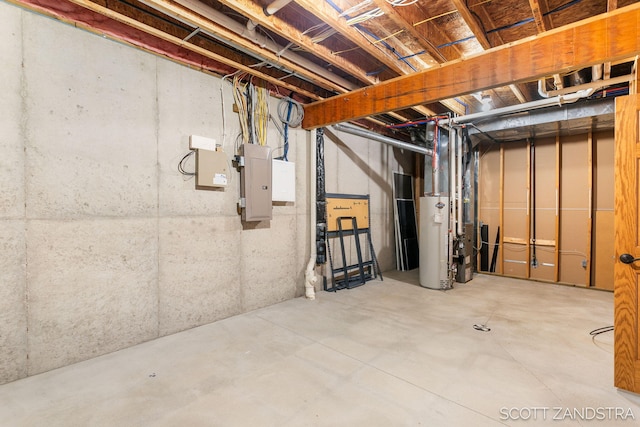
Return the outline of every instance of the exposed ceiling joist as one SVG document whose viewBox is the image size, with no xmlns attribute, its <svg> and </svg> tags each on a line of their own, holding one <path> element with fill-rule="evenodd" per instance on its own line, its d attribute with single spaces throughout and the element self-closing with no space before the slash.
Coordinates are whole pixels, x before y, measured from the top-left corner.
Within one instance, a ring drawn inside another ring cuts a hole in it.
<svg viewBox="0 0 640 427">
<path fill-rule="evenodd" d="M 426 51 L 422 56 L 424 60 L 432 66 L 445 61 L 446 60 L 438 50 L 432 44 L 427 42 L 426 38 L 422 35 L 418 28 L 415 27 L 405 19 L 398 13 L 395 13 L 394 8 L 387 0 L 373 0 L 374 4 L 398 26 L 408 33 L 419 42 L 421 47 Z"/>
<path fill-rule="evenodd" d="M 220 0 L 219 2 L 256 23 L 288 40 L 290 40 L 298 46 L 314 54 L 328 63 L 346 72 L 366 84 L 373 84 L 378 82 L 378 78 L 367 75 L 367 72 L 358 66 L 331 52 L 331 50 L 321 44 L 313 42 L 309 36 L 304 34 L 281 19 L 276 15 L 266 16 L 262 7 L 250 0 Z M 175 0 L 179 3 L 187 5 L 194 10 L 202 10 L 204 6 L 202 3 L 192 0 Z"/>
<path fill-rule="evenodd" d="M 546 32 L 550 27 L 548 20 L 543 14 L 541 10 L 540 1 L 538 0 L 529 0 L 529 4 L 530 4 L 536 26 L 538 33 Z"/>
<path fill-rule="evenodd" d="M 640 19 L 640 5 L 636 3 L 608 14 L 600 15 L 503 46 L 495 48 L 464 60 L 446 63 L 440 67 L 397 78 L 369 87 L 307 105 L 303 126 L 309 129 L 427 103 L 506 85 L 535 80 L 559 72 L 566 72 L 604 62 L 633 57 L 640 53 L 640 34 L 638 26 Z"/>
<path fill-rule="evenodd" d="M 451 0 L 455 7 L 458 11 L 462 17 L 469 28 L 472 32 L 484 50 L 490 49 L 491 45 L 483 29 L 479 24 L 470 10 L 465 4 L 464 0 Z"/>
<path fill-rule="evenodd" d="M 298 0 L 296 4 L 286 0 L 197 0 L 5 0 L 38 10 L 76 25 L 206 71 L 226 76 L 238 71 L 246 80 L 252 76 L 284 89 L 276 92 L 293 94 L 308 106 L 307 123 L 314 119 L 315 104 L 340 106 L 337 117 L 361 117 L 379 125 L 414 121 L 420 117 L 450 113 L 462 115 L 534 101 L 541 97 L 536 76 L 540 73 L 549 87 L 553 76 L 554 90 L 588 79 L 591 63 L 581 68 L 582 52 L 602 52 L 602 25 L 571 46 L 559 30 L 575 24 L 577 20 L 640 2 L 636 0 L 568 0 L 559 3 L 548 0 L 446 0 L 433 2 L 406 0 Z M 592 71 L 591 79 L 628 75 L 634 54 L 605 64 L 603 73 Z M 555 42 L 523 52 L 520 42 L 536 40 L 547 34 L 555 34 Z M 626 28 L 615 28 L 604 28 L 624 41 L 630 35 Z M 334 121 L 333 111 L 328 110 L 321 114 Z M 489 56 L 480 55 L 480 49 L 491 47 Z M 622 88 L 605 94 L 618 97 Z M 496 52 L 509 45 L 509 54 Z M 598 58 L 611 57 L 609 50 Z M 405 129 L 396 132 L 409 137 Z"/>
<path fill-rule="evenodd" d="M 202 5 L 202 9 L 199 14 L 177 2 L 162 0 L 142 0 L 142 2 L 159 11 L 187 23 L 195 28 L 218 37 L 249 52 L 254 53 L 257 57 L 262 58 L 274 64 L 278 64 L 329 90 L 345 93 L 348 91 L 331 79 L 324 77 L 317 73 L 311 72 L 305 68 L 294 62 L 276 54 L 276 53 L 262 48 L 255 43 L 221 25 L 217 21 L 214 17 L 207 13 L 204 5 Z M 88 2 L 80 2 L 85 4 Z"/>
<path fill-rule="evenodd" d="M 516 97 L 520 103 L 526 103 L 527 99 L 526 98 L 522 92 L 516 84 L 510 84 L 509 87 Z"/>
<path fill-rule="evenodd" d="M 293 0 L 299 5 L 322 21 L 327 23 L 338 32 L 353 42 L 369 54 L 376 58 L 382 63 L 399 74 L 408 74 L 414 71 L 406 64 L 393 57 L 386 52 L 374 45 L 371 40 L 366 37 L 354 27 L 347 24 L 345 19 L 341 18 L 339 12 L 334 9 L 325 1 L 309 0 Z"/>
</svg>

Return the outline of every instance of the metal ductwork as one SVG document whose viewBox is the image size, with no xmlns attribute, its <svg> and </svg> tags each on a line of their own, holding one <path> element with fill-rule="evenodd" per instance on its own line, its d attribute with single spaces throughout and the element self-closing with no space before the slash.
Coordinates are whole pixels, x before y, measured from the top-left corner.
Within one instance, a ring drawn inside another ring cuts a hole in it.
<svg viewBox="0 0 640 427">
<path fill-rule="evenodd" d="M 340 123 L 332 126 L 333 130 L 340 131 L 384 143 L 398 148 L 407 150 L 429 156 L 433 156 L 433 150 L 423 147 L 398 140 L 381 135 L 358 127 L 356 126 L 344 123 Z"/>
</svg>

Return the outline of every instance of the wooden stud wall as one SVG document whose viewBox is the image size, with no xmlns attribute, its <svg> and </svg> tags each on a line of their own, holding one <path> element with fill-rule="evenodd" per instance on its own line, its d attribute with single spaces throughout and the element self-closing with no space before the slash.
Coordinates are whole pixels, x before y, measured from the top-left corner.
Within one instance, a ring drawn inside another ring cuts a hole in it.
<svg viewBox="0 0 640 427">
<path fill-rule="evenodd" d="M 572 135 L 561 139 L 562 162 L 560 186 L 562 190 L 560 200 L 560 241 L 559 245 L 560 257 L 559 265 L 560 269 L 560 282 L 577 285 L 586 286 L 585 274 L 588 255 L 588 239 L 587 235 L 589 219 L 589 191 L 588 180 L 589 172 L 587 135 Z"/>
<path fill-rule="evenodd" d="M 556 173 L 555 177 L 556 181 L 555 210 L 555 247 L 554 258 L 555 268 L 554 281 L 559 283 L 560 277 L 560 254 L 559 250 L 560 238 L 560 214 L 559 210 L 560 206 L 561 189 L 560 185 L 561 177 L 562 153 L 559 134 L 557 135 L 555 140 L 556 154 Z"/>
<path fill-rule="evenodd" d="M 528 270 L 527 266 L 528 262 L 527 254 L 528 218 L 529 195 L 528 188 L 528 157 L 529 148 L 527 142 L 515 142 L 504 146 L 504 177 L 509 179 L 504 179 L 504 202 L 502 206 L 504 227 L 501 227 L 504 243 L 502 250 L 504 256 L 503 263 L 503 270 L 505 275 L 526 278 Z M 514 240 L 514 238 L 523 239 L 522 243 Z"/>
<path fill-rule="evenodd" d="M 500 216 L 501 212 L 501 190 L 502 186 L 500 168 L 500 157 L 501 158 L 499 145 L 495 144 L 489 147 L 484 147 L 480 152 L 479 169 L 478 174 L 479 186 L 478 191 L 479 221 L 489 225 L 489 234 L 488 241 L 482 242 L 482 245 L 487 245 L 489 249 L 489 262 L 493 253 L 497 229 L 501 222 Z"/>
<path fill-rule="evenodd" d="M 613 290 L 614 267 L 615 261 L 614 236 L 614 182 L 614 132 L 600 132 L 594 134 L 594 191 L 593 195 L 594 217 L 594 228 L 591 277 L 591 286 L 596 288 Z"/>
<path fill-rule="evenodd" d="M 541 280 L 554 281 L 557 264 L 555 259 L 556 237 L 556 169 L 558 163 L 555 138 L 546 138 L 535 141 L 535 179 L 531 205 L 533 218 L 534 196 L 535 198 L 535 213 L 536 229 L 535 242 L 538 267 L 531 269 L 530 278 Z"/>
<path fill-rule="evenodd" d="M 612 289 L 614 257 L 613 244 L 613 163 L 614 143 L 613 130 L 570 136 L 543 138 L 533 141 L 535 148 L 535 181 L 531 176 L 532 152 L 529 144 L 525 141 L 492 146 L 481 149 L 479 181 L 478 220 L 489 226 L 490 259 L 498 225 L 501 229 L 497 274 L 604 289 Z M 531 265 L 534 236 L 537 267 Z M 535 216 L 536 234 L 532 236 Z M 535 196 L 535 213 L 532 205 Z"/>
</svg>

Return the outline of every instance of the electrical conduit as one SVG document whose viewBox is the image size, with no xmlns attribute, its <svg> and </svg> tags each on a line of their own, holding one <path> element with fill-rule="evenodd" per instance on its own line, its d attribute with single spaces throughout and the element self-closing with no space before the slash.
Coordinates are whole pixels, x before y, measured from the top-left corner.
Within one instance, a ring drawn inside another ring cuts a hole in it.
<svg viewBox="0 0 640 427">
<path fill-rule="evenodd" d="M 309 224 L 310 230 L 310 257 L 305 272 L 305 297 L 311 300 L 315 300 L 315 285 L 318 280 L 315 270 L 317 252 L 316 247 L 316 199 L 317 195 L 316 188 L 316 176 L 317 170 L 316 163 L 315 144 L 308 143 L 313 149 L 313 155 L 309 155 L 309 200 L 310 220 Z M 312 132 L 307 132 L 308 139 L 311 139 Z"/>
</svg>

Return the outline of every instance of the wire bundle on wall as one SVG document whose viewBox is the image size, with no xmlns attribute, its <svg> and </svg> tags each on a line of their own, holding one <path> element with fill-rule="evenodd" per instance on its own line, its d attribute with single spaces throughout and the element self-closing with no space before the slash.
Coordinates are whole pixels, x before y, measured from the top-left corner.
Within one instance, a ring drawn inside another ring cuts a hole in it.
<svg viewBox="0 0 640 427">
<path fill-rule="evenodd" d="M 248 116 L 248 107 L 245 92 L 247 85 L 242 83 L 241 83 L 239 74 L 233 77 L 233 91 L 234 101 L 238 111 L 241 130 L 241 139 L 243 143 L 249 143 L 250 138 Z"/>
<path fill-rule="evenodd" d="M 264 87 L 257 87 L 252 82 L 244 83 L 241 82 L 242 75 L 235 75 L 233 81 L 233 90 L 234 100 L 237 107 L 241 129 L 240 140 L 244 143 L 248 143 L 266 145 L 267 141 L 267 136 L 268 124 L 270 116 L 268 100 L 269 96 L 268 90 Z"/>
<path fill-rule="evenodd" d="M 302 105 L 296 101 L 286 96 L 285 98 L 281 99 L 278 105 L 278 116 L 280 120 L 284 125 L 284 151 L 281 159 L 288 162 L 289 136 L 289 127 L 298 127 L 302 122 L 304 115 L 304 109 Z"/>
<path fill-rule="evenodd" d="M 255 95 L 255 101 L 253 104 L 253 111 L 252 118 L 253 116 L 254 133 L 257 144 L 266 145 L 267 141 L 267 134 L 269 118 L 270 115 L 268 101 L 269 95 L 267 89 L 264 87 L 256 87 L 250 84 Z"/>
</svg>

